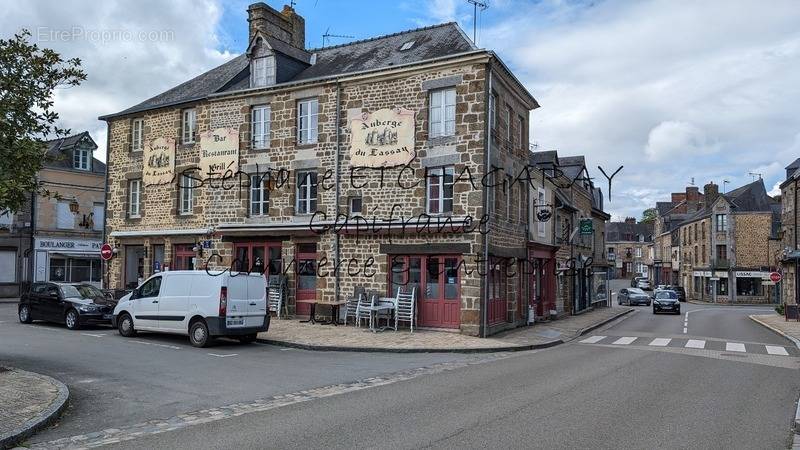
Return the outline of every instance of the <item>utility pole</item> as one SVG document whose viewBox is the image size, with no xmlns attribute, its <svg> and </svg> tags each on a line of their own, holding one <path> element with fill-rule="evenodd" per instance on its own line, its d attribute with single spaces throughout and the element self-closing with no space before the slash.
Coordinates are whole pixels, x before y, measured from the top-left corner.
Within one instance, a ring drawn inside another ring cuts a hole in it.
<svg viewBox="0 0 800 450">
<path fill-rule="evenodd" d="M 473 43 L 477 46 L 476 38 L 477 22 L 477 14 L 479 6 L 482 12 L 489 7 L 488 3 L 477 0 L 467 0 L 468 3 L 473 5 L 474 12 L 473 13 Z"/>
</svg>

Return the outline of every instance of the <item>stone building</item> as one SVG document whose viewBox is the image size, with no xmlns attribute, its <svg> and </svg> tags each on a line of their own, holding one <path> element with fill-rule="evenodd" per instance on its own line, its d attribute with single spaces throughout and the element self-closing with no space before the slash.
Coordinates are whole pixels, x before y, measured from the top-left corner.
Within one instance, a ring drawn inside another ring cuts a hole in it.
<svg viewBox="0 0 800 450">
<path fill-rule="evenodd" d="M 286 284 L 290 313 L 309 314 L 308 299 L 343 299 L 360 287 L 392 296 L 398 287 L 416 290 L 421 327 L 456 329 L 471 335 L 488 335 L 526 322 L 530 277 L 514 267 L 526 263 L 532 184 L 523 178 L 529 159 L 529 112 L 539 105 L 493 51 L 476 48 L 454 22 L 318 49 L 304 49 L 304 20 L 288 5 L 279 12 L 260 2 L 248 7 L 250 41 L 246 53 L 187 82 L 121 112 L 100 117 L 108 123 L 108 183 L 106 224 L 109 241 L 117 250 L 108 267 L 108 282 L 112 288 L 130 288 L 160 270 L 215 268 L 251 269 L 263 264 L 272 281 Z"/>
<path fill-rule="evenodd" d="M 769 280 L 770 272 L 776 269 L 779 244 L 777 237 L 780 220 L 779 203 L 767 195 L 762 179 L 753 182 L 724 194 L 719 194 L 717 184 L 711 183 L 704 186 L 704 206 L 680 224 L 681 253 L 683 258 L 681 269 L 681 280 L 689 298 L 714 302 L 769 303 L 774 301 L 777 293 Z"/>
<path fill-rule="evenodd" d="M 653 243 L 653 223 L 638 223 L 634 217 L 628 217 L 622 222 L 609 222 L 606 227 L 606 238 L 607 256 L 612 268 L 612 278 L 626 278 L 630 279 L 636 276 L 641 276 L 651 278 L 650 270 L 653 265 L 653 256 L 650 251 Z"/>
<path fill-rule="evenodd" d="M 675 285 L 680 285 L 680 234 L 679 230 L 680 224 L 703 207 L 703 195 L 696 186 L 687 186 L 684 192 L 672 193 L 670 201 L 656 203 L 657 216 L 653 224 L 654 229 L 653 234 L 654 248 L 652 281 L 656 285 L 664 284 Z"/>
<path fill-rule="evenodd" d="M 30 280 L 31 266 L 30 262 L 32 241 L 31 203 L 27 203 L 20 211 L 0 211 L 0 298 L 17 297 L 21 295 L 26 285 Z"/>
<path fill-rule="evenodd" d="M 798 180 L 800 180 L 800 157 L 786 167 L 786 179 L 780 184 L 781 194 L 781 241 L 780 248 L 782 281 L 780 282 L 782 303 L 798 304 L 798 292 L 800 292 L 800 280 L 798 266 L 800 262 L 800 241 L 797 236 L 800 231 L 798 227 L 798 218 L 800 214 L 798 208 Z"/>
</svg>

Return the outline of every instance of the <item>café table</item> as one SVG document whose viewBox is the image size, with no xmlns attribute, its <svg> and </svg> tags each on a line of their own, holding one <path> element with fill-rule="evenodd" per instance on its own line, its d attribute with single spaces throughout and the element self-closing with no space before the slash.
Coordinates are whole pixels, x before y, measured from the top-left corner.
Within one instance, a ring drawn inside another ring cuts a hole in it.
<svg viewBox="0 0 800 450">
<path fill-rule="evenodd" d="M 391 328 L 387 322 L 387 326 L 381 327 L 376 328 L 375 324 L 378 322 L 377 314 L 382 311 L 388 311 L 392 312 L 396 309 L 395 303 L 395 299 L 391 297 L 379 297 L 376 302 L 370 309 L 371 314 L 375 315 L 375 320 L 370 320 L 370 325 L 371 331 L 375 332 L 384 331 Z"/>
<path fill-rule="evenodd" d="M 296 300 L 296 303 L 309 303 L 311 309 L 309 318 L 308 320 L 300 321 L 301 323 L 322 324 L 332 324 L 335 326 L 339 326 L 339 320 L 338 318 L 340 307 L 348 302 L 341 300 L 331 301 L 315 299 L 307 299 L 305 300 Z M 331 306 L 331 321 L 318 321 L 315 319 L 316 305 Z"/>
</svg>

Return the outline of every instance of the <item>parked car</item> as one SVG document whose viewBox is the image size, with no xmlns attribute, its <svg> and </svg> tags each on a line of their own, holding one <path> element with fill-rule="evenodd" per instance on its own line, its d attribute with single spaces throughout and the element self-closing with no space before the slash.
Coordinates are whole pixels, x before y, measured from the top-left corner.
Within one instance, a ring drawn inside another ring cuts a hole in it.
<svg viewBox="0 0 800 450">
<path fill-rule="evenodd" d="M 631 287 L 635 287 L 634 288 L 638 287 L 638 281 L 642 279 L 645 279 L 645 277 L 641 276 L 636 276 L 631 279 Z"/>
<path fill-rule="evenodd" d="M 640 289 L 647 290 L 651 290 L 652 288 L 651 283 L 648 279 L 644 278 L 637 280 L 637 284 L 636 287 Z"/>
<path fill-rule="evenodd" d="M 622 288 L 618 294 L 618 304 L 623 305 L 623 304 L 630 305 L 644 305 L 649 306 L 651 299 L 644 291 L 638 288 Z"/>
<path fill-rule="evenodd" d="M 680 304 L 677 293 L 672 290 L 659 290 L 654 293 L 653 304 L 653 313 L 655 314 L 659 312 L 671 312 L 676 314 L 680 314 Z"/>
<path fill-rule="evenodd" d="M 686 292 L 683 286 L 674 286 L 671 288 L 678 296 L 679 301 L 684 302 L 686 301 Z"/>
<path fill-rule="evenodd" d="M 151 276 L 132 292 L 122 297 L 113 312 L 113 322 L 122 336 L 131 337 L 139 331 L 146 331 L 188 335 L 192 346 L 205 347 L 212 343 L 215 337 L 233 336 L 243 343 L 255 342 L 258 332 L 267 331 L 269 326 L 269 315 L 267 311 L 266 282 L 263 275 L 237 273 L 233 275 L 228 271 L 217 272 L 195 271 L 168 271 Z"/>
<path fill-rule="evenodd" d="M 65 324 L 68 329 L 75 330 L 86 324 L 110 324 L 114 302 L 107 297 L 101 290 L 89 284 L 81 283 L 66 283 L 38 282 L 32 284 L 30 290 L 21 296 L 18 311 L 19 320 L 23 323 L 30 323 L 34 320 L 42 320 Z"/>
</svg>

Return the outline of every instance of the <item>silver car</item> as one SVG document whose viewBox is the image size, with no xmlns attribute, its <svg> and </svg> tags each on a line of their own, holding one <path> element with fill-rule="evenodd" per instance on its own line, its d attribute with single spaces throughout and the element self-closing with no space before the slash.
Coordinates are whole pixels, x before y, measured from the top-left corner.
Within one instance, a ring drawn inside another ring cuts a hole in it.
<svg viewBox="0 0 800 450">
<path fill-rule="evenodd" d="M 642 290 L 638 288 L 624 288 L 619 291 L 618 296 L 618 304 L 623 305 L 644 305 L 649 306 L 651 301 L 651 297 L 646 293 Z"/>
<path fill-rule="evenodd" d="M 637 288 L 645 290 L 651 290 L 652 288 L 651 283 L 649 280 L 645 279 L 641 279 L 637 281 Z"/>
</svg>

